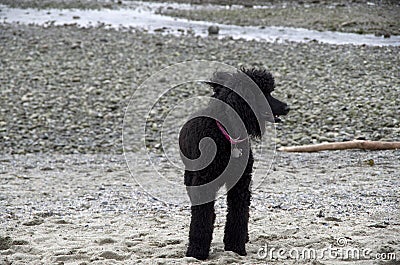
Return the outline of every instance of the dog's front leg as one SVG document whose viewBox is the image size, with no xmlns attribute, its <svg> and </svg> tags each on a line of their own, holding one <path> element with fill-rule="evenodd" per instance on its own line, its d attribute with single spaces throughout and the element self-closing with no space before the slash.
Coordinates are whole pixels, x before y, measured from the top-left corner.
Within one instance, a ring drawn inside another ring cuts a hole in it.
<svg viewBox="0 0 400 265">
<path fill-rule="evenodd" d="M 187 251 L 186 256 L 204 260 L 208 257 L 211 243 L 215 218 L 214 205 L 214 201 L 201 205 L 191 206 L 191 220 L 189 236 L 189 245 Z"/>
<path fill-rule="evenodd" d="M 245 244 L 248 240 L 248 228 L 249 210 L 251 195 L 249 188 L 251 180 L 251 174 L 245 173 L 240 179 L 228 192 L 227 196 L 227 200 L 228 210 L 226 223 L 225 228 L 224 242 L 226 251 L 232 251 L 238 254 L 243 256 L 247 254 L 245 248 Z"/>
</svg>

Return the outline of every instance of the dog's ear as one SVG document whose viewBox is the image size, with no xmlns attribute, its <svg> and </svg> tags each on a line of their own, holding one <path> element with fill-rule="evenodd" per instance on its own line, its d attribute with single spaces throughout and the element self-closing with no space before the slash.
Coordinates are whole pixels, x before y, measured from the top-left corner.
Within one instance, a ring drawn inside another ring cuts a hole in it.
<svg viewBox="0 0 400 265">
<path fill-rule="evenodd" d="M 248 69 L 243 67 L 241 67 L 241 71 L 247 75 L 265 92 L 270 93 L 274 90 L 275 86 L 275 82 L 274 78 L 271 73 L 264 69 L 260 69 L 252 68 Z"/>
<path fill-rule="evenodd" d="M 205 83 L 209 84 L 213 89 L 215 97 L 225 100 L 231 99 L 231 101 L 238 101 L 238 98 L 246 97 L 244 99 L 251 102 L 255 102 L 255 96 L 259 90 L 259 89 L 254 86 L 254 81 L 247 75 L 241 71 L 230 73 L 232 72 L 215 72 L 210 80 Z M 237 92 L 233 94 L 230 92 Z"/>
</svg>

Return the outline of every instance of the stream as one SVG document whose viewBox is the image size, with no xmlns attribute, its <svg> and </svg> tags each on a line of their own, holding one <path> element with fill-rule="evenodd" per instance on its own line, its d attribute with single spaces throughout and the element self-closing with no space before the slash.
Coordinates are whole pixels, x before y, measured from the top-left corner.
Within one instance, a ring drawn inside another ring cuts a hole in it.
<svg viewBox="0 0 400 265">
<path fill-rule="evenodd" d="M 178 18 L 157 14 L 157 9 L 168 6 L 176 9 L 201 8 L 214 8 L 213 6 L 207 5 L 202 7 L 185 4 L 157 3 L 148 3 L 131 1 L 127 8 L 115 9 L 88 10 L 74 9 L 28 9 L 10 8 L 4 5 L 0 5 L 0 23 L 14 23 L 33 24 L 45 26 L 48 25 L 69 25 L 74 24 L 81 27 L 104 26 L 109 28 L 122 29 L 142 29 L 152 33 L 171 34 L 175 35 L 190 34 L 197 36 L 208 37 L 208 26 L 215 25 L 219 27 L 219 31 L 218 38 L 230 38 L 282 43 L 289 42 L 303 42 L 316 41 L 329 44 L 338 45 L 346 44 L 378 46 L 400 46 L 400 36 L 392 36 L 389 38 L 380 37 L 370 34 L 358 34 L 327 31 L 322 32 L 300 28 L 280 27 L 273 26 L 269 27 L 243 26 L 221 24 L 204 21 L 196 21 Z"/>
</svg>

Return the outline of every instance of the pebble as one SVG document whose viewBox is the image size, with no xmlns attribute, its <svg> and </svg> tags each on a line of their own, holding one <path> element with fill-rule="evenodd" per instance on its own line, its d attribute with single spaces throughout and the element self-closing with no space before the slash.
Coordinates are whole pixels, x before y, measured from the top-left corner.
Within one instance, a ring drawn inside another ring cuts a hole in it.
<svg viewBox="0 0 400 265">
<path fill-rule="evenodd" d="M 210 26 L 208 28 L 208 34 L 211 35 L 216 35 L 218 34 L 220 29 L 219 28 L 218 26 L 214 25 Z"/>
<path fill-rule="evenodd" d="M 34 219 L 23 223 L 22 224 L 26 226 L 34 226 L 39 225 L 45 222 L 41 219 Z"/>
<path fill-rule="evenodd" d="M 104 251 L 104 252 L 100 254 L 100 257 L 107 259 L 122 260 L 126 259 L 127 257 L 124 255 L 119 255 L 118 253 L 111 251 Z"/>
<path fill-rule="evenodd" d="M 335 217 L 326 217 L 325 220 L 328 221 L 338 222 L 342 222 L 343 221 L 339 218 Z"/>
</svg>

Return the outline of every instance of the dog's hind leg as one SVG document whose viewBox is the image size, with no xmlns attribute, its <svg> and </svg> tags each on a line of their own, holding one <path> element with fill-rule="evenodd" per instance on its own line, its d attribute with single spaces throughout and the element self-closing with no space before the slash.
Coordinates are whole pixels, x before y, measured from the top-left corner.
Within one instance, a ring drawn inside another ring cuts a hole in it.
<svg viewBox="0 0 400 265">
<path fill-rule="evenodd" d="M 227 198 L 227 202 L 228 210 L 226 223 L 225 228 L 224 242 L 226 251 L 232 251 L 238 254 L 243 256 L 247 254 L 245 248 L 245 244 L 248 240 L 248 228 L 249 210 L 251 195 L 250 189 L 249 189 L 251 181 L 251 174 L 245 173 L 233 187 L 228 191 Z"/>
<path fill-rule="evenodd" d="M 205 260 L 209 254 L 210 246 L 212 239 L 215 218 L 214 205 L 214 201 L 201 205 L 191 206 L 191 220 L 189 236 L 189 243 L 187 251 L 186 256 L 196 258 L 201 260 Z"/>
<path fill-rule="evenodd" d="M 215 214 L 214 207 L 215 197 L 217 191 L 208 191 L 210 192 L 207 196 L 211 196 L 214 200 L 203 204 L 191 206 L 191 221 L 189 235 L 189 243 L 187 251 L 185 256 L 196 258 L 200 260 L 204 260 L 208 258 L 214 228 Z M 199 178 L 194 174 L 185 173 L 185 183 L 187 186 L 198 186 L 204 184 L 204 181 Z M 188 194 L 191 200 L 192 204 L 199 201 L 199 197 L 206 194 L 197 194 L 197 192 L 189 189 L 188 187 Z"/>
</svg>

